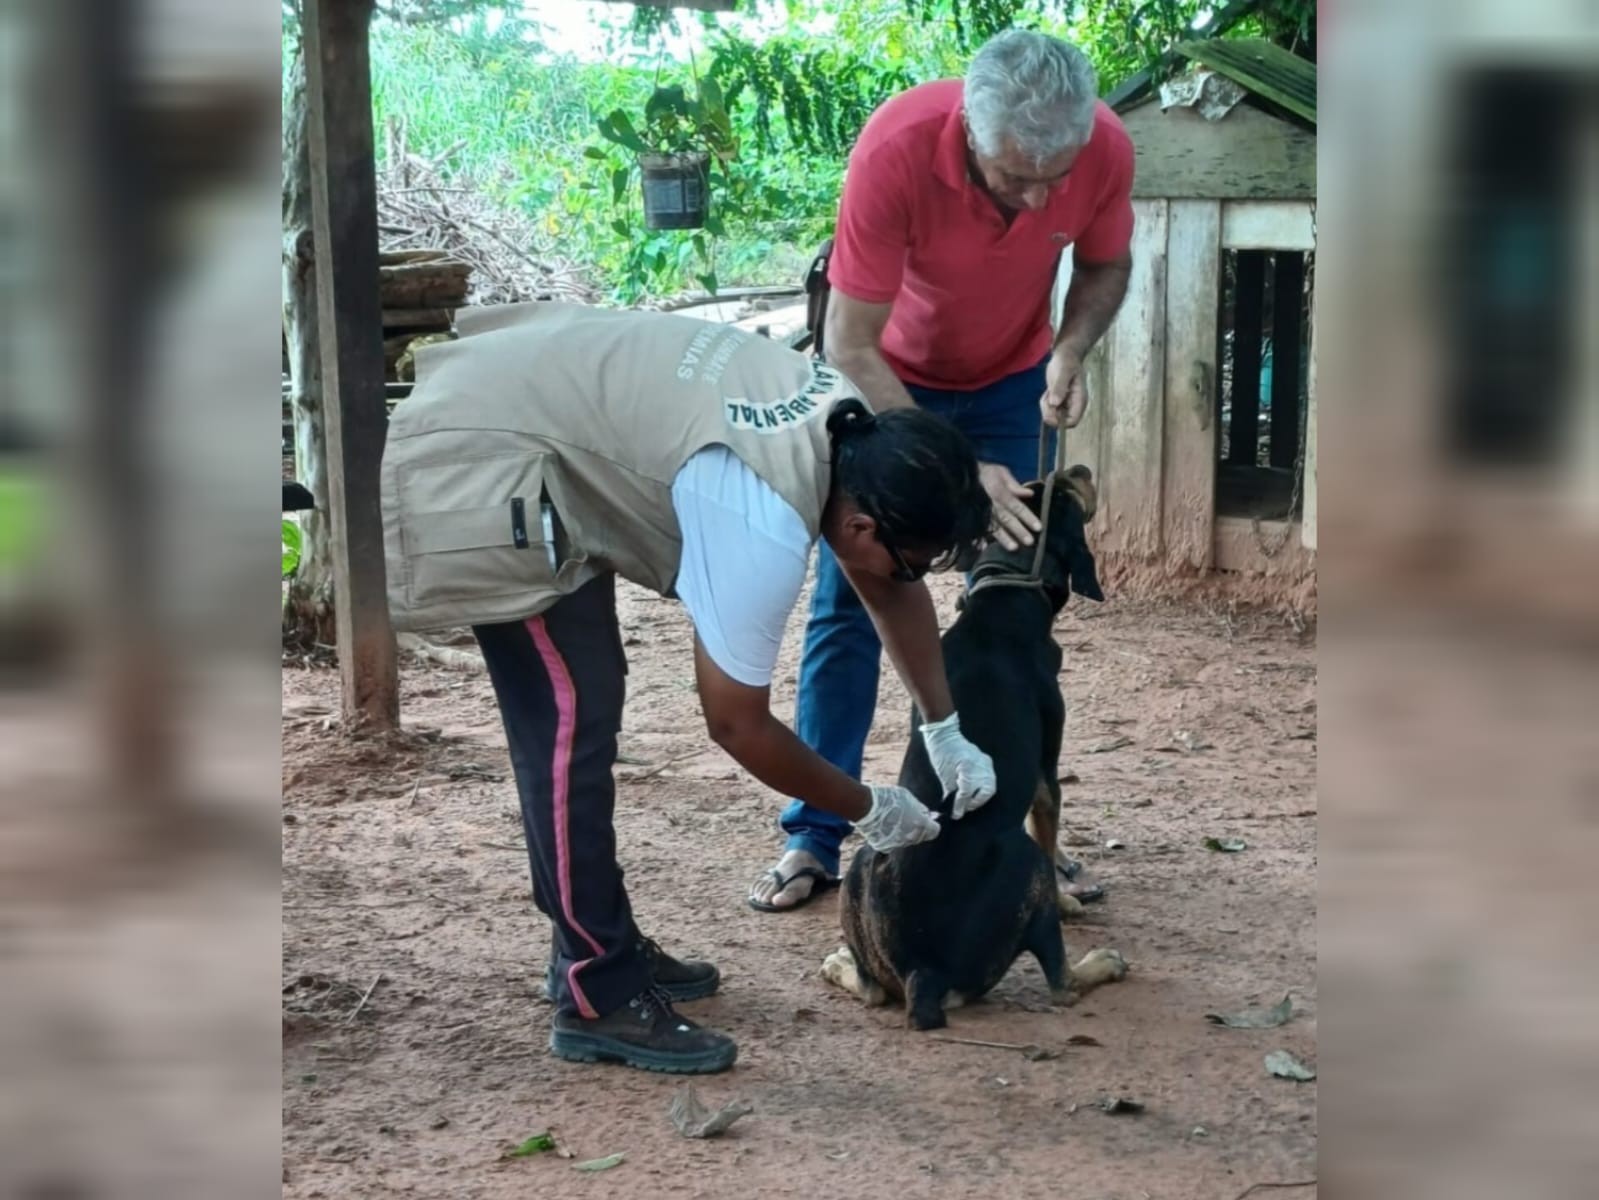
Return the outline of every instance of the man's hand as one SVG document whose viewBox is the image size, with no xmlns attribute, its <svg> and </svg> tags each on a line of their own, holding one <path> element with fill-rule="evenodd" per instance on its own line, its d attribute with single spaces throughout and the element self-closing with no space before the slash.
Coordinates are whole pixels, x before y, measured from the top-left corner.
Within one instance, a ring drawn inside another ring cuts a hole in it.
<svg viewBox="0 0 1599 1200">
<path fill-rule="evenodd" d="M 962 735 L 958 713 L 952 713 L 939 722 L 925 723 L 919 728 L 932 766 L 940 781 L 946 795 L 954 794 L 952 815 L 956 820 L 987 802 L 997 791 L 997 779 L 992 759 Z"/>
<path fill-rule="evenodd" d="M 1086 409 L 1088 401 L 1085 385 L 1082 357 L 1075 350 L 1059 344 L 1050 357 L 1046 371 L 1046 388 L 1039 402 L 1043 420 L 1048 426 L 1072 428 L 1079 423 Z"/>
<path fill-rule="evenodd" d="M 936 817 L 909 790 L 895 786 L 871 786 L 872 806 L 866 816 L 855 822 L 855 829 L 876 851 L 885 852 L 930 840 L 938 836 L 941 828 Z"/>
<path fill-rule="evenodd" d="M 1017 480 L 1005 466 L 994 463 L 979 463 L 979 480 L 992 501 L 994 536 L 1006 550 L 1013 550 L 1034 544 L 1033 532 L 1041 529 L 1040 519 L 1024 504 L 1030 494 L 1029 489 Z"/>
</svg>

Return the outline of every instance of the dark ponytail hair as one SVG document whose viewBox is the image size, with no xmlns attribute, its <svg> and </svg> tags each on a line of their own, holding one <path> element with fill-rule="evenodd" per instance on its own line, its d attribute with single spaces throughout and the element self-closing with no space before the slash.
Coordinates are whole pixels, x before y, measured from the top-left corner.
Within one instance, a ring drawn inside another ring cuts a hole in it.
<svg viewBox="0 0 1599 1200">
<path fill-rule="evenodd" d="M 977 457 L 968 439 L 948 421 L 916 408 L 896 408 L 874 415 L 861 400 L 851 397 L 839 401 L 828 415 L 826 426 L 832 440 L 833 491 L 848 497 L 862 513 L 873 518 L 894 545 L 936 554 L 935 569 L 947 568 L 973 551 L 989 531 L 991 503 L 979 480 Z"/>
</svg>

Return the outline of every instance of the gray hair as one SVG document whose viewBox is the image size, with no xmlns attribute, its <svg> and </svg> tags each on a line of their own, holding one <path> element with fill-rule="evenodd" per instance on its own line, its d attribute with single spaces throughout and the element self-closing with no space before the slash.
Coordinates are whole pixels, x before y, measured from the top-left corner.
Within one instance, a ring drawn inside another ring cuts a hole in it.
<svg viewBox="0 0 1599 1200">
<path fill-rule="evenodd" d="M 964 104 L 968 127 L 980 153 L 990 156 L 999 154 L 1007 140 L 1038 163 L 1086 145 L 1092 134 L 1097 96 L 1097 75 L 1085 54 L 1072 44 L 1037 32 L 1012 29 L 992 37 L 974 56 L 965 75 Z"/>
</svg>

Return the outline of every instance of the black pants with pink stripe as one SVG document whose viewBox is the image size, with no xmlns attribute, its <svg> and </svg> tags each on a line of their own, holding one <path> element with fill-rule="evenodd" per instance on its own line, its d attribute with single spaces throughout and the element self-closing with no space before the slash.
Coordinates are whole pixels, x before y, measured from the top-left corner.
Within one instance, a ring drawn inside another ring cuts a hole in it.
<svg viewBox="0 0 1599 1200">
<path fill-rule="evenodd" d="M 518 788 L 536 905 L 553 922 L 558 1006 L 562 1012 L 587 1017 L 602 1016 L 622 1007 L 650 985 L 650 970 L 638 946 L 639 938 L 615 853 L 613 769 L 624 701 L 626 667 L 615 608 L 615 576 L 599 576 L 537 617 L 527 621 L 474 627 L 498 699 Z"/>
</svg>

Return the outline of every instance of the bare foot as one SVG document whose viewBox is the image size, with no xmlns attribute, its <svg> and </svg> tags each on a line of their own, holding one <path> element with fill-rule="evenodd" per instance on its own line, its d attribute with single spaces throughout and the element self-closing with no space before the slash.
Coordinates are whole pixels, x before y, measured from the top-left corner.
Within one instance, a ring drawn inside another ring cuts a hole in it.
<svg viewBox="0 0 1599 1200">
<path fill-rule="evenodd" d="M 825 875 L 823 865 L 817 857 L 804 850 L 789 850 L 783 854 L 773 869 L 763 872 L 752 884 L 748 900 L 754 905 L 767 905 L 780 909 L 793 908 L 808 900 L 819 883 L 814 875 L 800 872 L 814 871 Z M 780 886 L 781 881 L 787 881 L 786 886 Z"/>
</svg>

